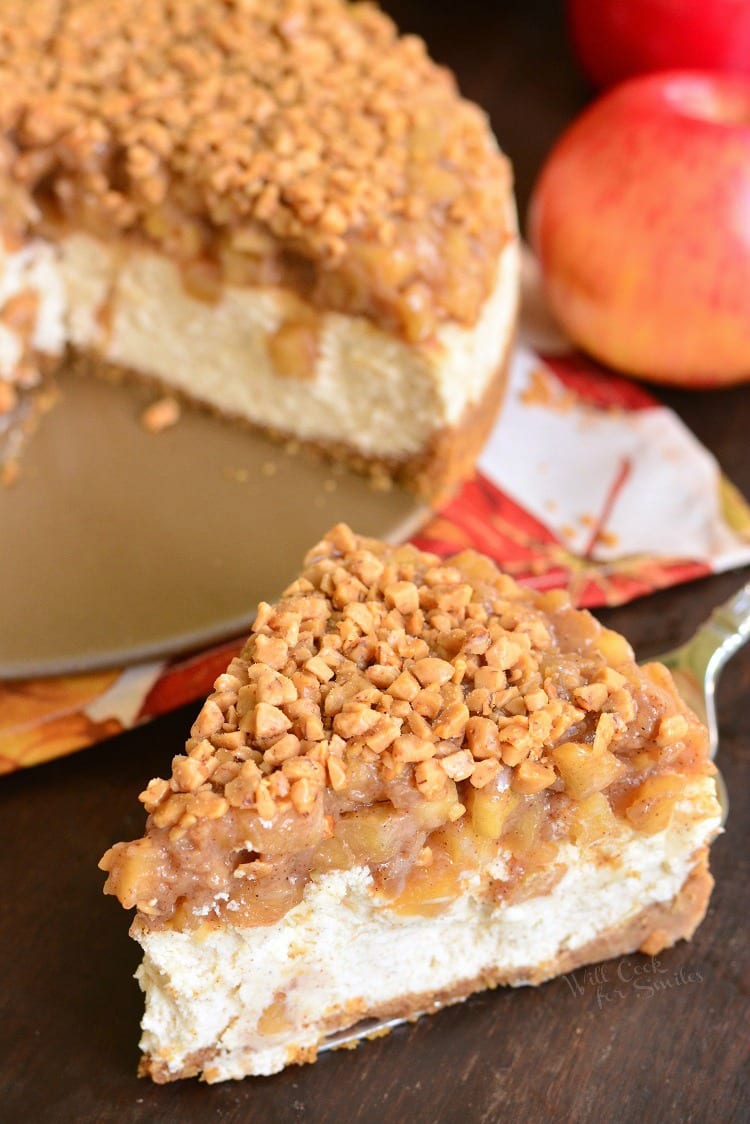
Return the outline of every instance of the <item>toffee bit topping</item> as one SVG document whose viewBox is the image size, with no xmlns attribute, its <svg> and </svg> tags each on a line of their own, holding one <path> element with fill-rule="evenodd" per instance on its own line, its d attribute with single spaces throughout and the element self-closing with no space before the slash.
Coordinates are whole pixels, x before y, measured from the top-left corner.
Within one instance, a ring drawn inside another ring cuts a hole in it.
<svg viewBox="0 0 750 1124">
<path fill-rule="evenodd" d="M 526 590 L 469 552 L 447 566 L 410 546 L 392 548 L 354 535 L 348 527 L 338 525 L 309 553 L 302 576 L 275 605 L 262 603 L 243 653 L 218 680 L 194 723 L 184 756 L 175 757 L 171 781 L 153 780 L 141 797 L 154 821 L 180 831 L 202 817 L 216 817 L 229 808 L 255 810 L 264 822 L 292 811 L 304 816 L 318 808 L 324 793 L 345 793 L 350 771 L 359 761 L 376 767 L 386 783 L 401 776 L 426 800 L 441 799 L 454 781 L 483 789 L 510 768 L 513 792 L 528 796 L 551 788 L 577 792 L 612 781 L 620 772 L 612 752 L 635 712 L 631 685 L 625 674 L 570 654 L 555 639 L 545 596 Z M 677 715 L 663 719 L 655 735 L 662 746 L 685 737 L 686 720 Z M 554 595 L 556 620 L 586 620 L 593 639 L 611 635 Z M 466 807 L 454 799 L 448 818 L 461 819 Z M 410 633 L 413 614 L 421 614 L 418 635 Z"/>
<path fill-rule="evenodd" d="M 362 313 L 414 340 L 428 338 L 442 319 L 472 325 L 494 282 L 499 253 L 506 239 L 510 175 L 480 109 L 458 97 L 450 72 L 431 63 L 420 38 L 398 35 L 391 20 L 369 3 L 348 4 L 338 0 L 106 0 L 4 0 L 0 14 L 0 188 L 6 221 L 22 233 L 50 214 L 101 234 L 136 234 L 183 261 L 219 264 L 223 276 L 239 283 L 280 283 L 293 275 L 317 306 Z"/>
<path fill-rule="evenodd" d="M 243 653 L 218 677 L 194 724 L 184 753 L 173 758 L 171 778 L 152 780 L 140 797 L 149 815 L 145 837 L 112 847 L 99 864 L 109 873 L 105 889 L 156 927 L 194 928 L 229 911 L 235 923 L 269 925 L 301 900 L 308 881 L 328 871 L 367 865 L 377 892 L 408 909 L 434 908 L 459 890 L 464 876 L 478 876 L 487 892 L 500 892 L 484 862 L 494 848 L 509 858 L 509 879 L 501 881 L 503 901 L 526 893 L 526 881 L 554 868 L 560 843 L 597 847 L 625 827 L 649 835 L 666 829 L 691 776 L 710 776 L 706 731 L 679 701 L 669 672 L 658 664 L 639 669 L 626 642 L 571 605 L 566 595 L 523 589 L 479 555 L 467 551 L 445 563 L 408 545 L 393 547 L 357 536 L 340 524 L 309 553 L 302 574 L 275 604 L 262 603 Z M 438 880 L 420 873 L 431 866 Z"/>
</svg>

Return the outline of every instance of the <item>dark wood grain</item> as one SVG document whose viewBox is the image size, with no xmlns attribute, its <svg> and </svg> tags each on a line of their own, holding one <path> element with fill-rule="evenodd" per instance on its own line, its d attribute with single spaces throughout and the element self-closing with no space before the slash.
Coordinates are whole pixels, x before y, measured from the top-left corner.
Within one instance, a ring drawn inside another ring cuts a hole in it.
<svg viewBox="0 0 750 1124">
<path fill-rule="evenodd" d="M 135 1079 L 141 996 L 130 976 L 138 961 L 125 916 L 114 901 L 102 899 L 97 859 L 113 840 L 139 835 L 142 823 L 135 797 L 146 778 L 164 771 L 183 740 L 193 707 L 88 752 L 0 781 L 0 875 L 4 889 L 0 911 L 0 1121 L 38 1124 L 48 1121 L 185 1122 L 454 1122 L 493 1124 L 498 1121 L 736 1122 L 749 1120 L 748 1066 L 750 965 L 747 935 L 750 760 L 750 660 L 746 654 L 729 667 L 720 689 L 722 762 L 733 805 L 726 834 L 713 849 L 717 885 L 708 917 L 693 941 L 662 955 L 656 975 L 632 978 L 650 962 L 637 956 L 604 968 L 598 983 L 579 974 L 535 989 L 489 993 L 357 1050 L 326 1056 L 317 1064 L 271 1077 L 207 1088 L 193 1081 L 160 1088 Z M 540 0 L 440 5 L 413 2 L 386 4 L 406 28 L 424 33 L 437 57 L 456 68 L 465 90 L 488 107 L 502 144 L 515 160 L 522 210 L 543 154 L 587 94 L 567 52 L 558 5 Z M 606 614 L 607 621 L 627 634 L 645 656 L 685 639 L 712 606 L 738 586 L 740 575 L 731 574 L 676 589 Z M 750 494 L 750 388 L 722 393 L 663 396 L 710 448 L 746 494 Z"/>
</svg>

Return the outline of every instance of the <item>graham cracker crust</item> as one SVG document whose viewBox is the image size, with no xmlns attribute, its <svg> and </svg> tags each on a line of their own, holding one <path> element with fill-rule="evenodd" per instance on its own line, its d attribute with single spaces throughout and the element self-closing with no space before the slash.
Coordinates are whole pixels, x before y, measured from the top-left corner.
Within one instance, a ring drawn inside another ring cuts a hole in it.
<svg viewBox="0 0 750 1124">
<path fill-rule="evenodd" d="M 351 1027 L 364 1019 L 404 1018 L 418 1014 L 432 1014 L 447 1006 L 460 1002 L 476 992 L 501 986 L 538 985 L 587 965 L 640 951 L 652 956 L 684 939 L 689 941 L 705 915 L 714 881 L 708 869 L 708 847 L 698 853 L 696 863 L 681 889 L 671 901 L 649 905 L 624 924 L 605 931 L 591 941 L 573 950 L 562 950 L 552 961 L 513 971 L 488 969 L 472 978 L 433 992 L 405 994 L 394 1000 L 369 1008 L 362 1002 L 351 1000 L 344 1011 L 332 1012 L 320 1022 L 321 1037 Z M 221 1052 L 214 1049 L 204 1049 L 189 1056 L 179 1071 L 170 1071 L 165 1061 L 144 1054 L 139 1065 L 138 1076 L 148 1076 L 157 1084 L 198 1076 L 209 1083 L 218 1078 L 211 1073 L 210 1064 Z M 311 1063 L 317 1059 L 318 1046 L 299 1047 L 289 1046 L 286 1065 Z"/>
<path fill-rule="evenodd" d="M 466 408 L 459 423 L 436 431 L 423 449 L 408 458 L 400 459 L 367 455 L 344 442 L 331 442 L 304 439 L 290 431 L 280 430 L 227 414 L 197 399 L 193 399 L 158 379 L 126 367 L 106 361 L 93 354 L 69 350 L 61 367 L 64 373 L 84 377 L 97 377 L 112 382 L 136 382 L 200 408 L 224 420 L 228 420 L 285 445 L 288 451 L 299 451 L 344 465 L 372 480 L 374 486 L 384 488 L 396 483 L 434 505 L 442 503 L 451 496 L 471 473 L 499 412 L 506 389 L 514 341 L 510 336 L 499 365 L 480 398 Z"/>
</svg>

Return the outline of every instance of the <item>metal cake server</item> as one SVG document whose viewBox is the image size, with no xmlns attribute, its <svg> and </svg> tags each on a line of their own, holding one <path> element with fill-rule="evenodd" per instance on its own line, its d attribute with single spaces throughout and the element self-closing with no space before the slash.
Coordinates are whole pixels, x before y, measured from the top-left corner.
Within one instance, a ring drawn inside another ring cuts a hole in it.
<svg viewBox="0 0 750 1124">
<path fill-rule="evenodd" d="M 671 671 L 680 694 L 686 703 L 708 727 L 710 740 L 710 755 L 712 759 L 716 756 L 719 738 L 715 702 L 715 693 L 720 674 L 727 662 L 750 638 L 750 581 L 723 604 L 716 608 L 688 642 L 656 659 Z"/>
<path fill-rule="evenodd" d="M 720 674 L 727 662 L 750 638 L 750 581 L 725 602 L 718 606 L 685 644 L 656 658 L 671 671 L 681 697 L 708 728 L 710 758 L 715 759 L 719 746 L 719 736 L 715 697 Z M 716 781 L 718 798 L 722 811 L 722 826 L 726 822 L 729 805 L 727 790 L 721 773 L 717 770 Z"/>
<path fill-rule="evenodd" d="M 750 581 L 716 609 L 684 645 L 655 658 L 671 671 L 680 694 L 689 707 L 708 727 L 710 742 L 710 757 L 714 758 L 718 750 L 718 727 L 715 702 L 715 694 L 720 673 L 728 661 L 750 638 Z M 424 1012 L 415 1012 L 407 1017 L 364 1020 L 351 1027 L 328 1035 L 319 1047 L 319 1052 L 340 1047 L 352 1046 L 365 1038 L 382 1036 L 397 1026 L 418 1019 Z M 728 810 L 728 795 L 721 773 L 717 771 L 717 794 L 722 812 L 722 826 L 726 821 Z"/>
</svg>

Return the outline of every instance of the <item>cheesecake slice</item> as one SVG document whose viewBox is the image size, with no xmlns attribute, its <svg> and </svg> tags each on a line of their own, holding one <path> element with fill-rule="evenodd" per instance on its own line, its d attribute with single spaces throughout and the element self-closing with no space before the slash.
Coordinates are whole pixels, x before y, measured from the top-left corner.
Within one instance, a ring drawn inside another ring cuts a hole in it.
<svg viewBox="0 0 750 1124">
<path fill-rule="evenodd" d="M 566 594 L 526 590 L 471 551 L 444 562 L 411 546 L 390 547 L 337 526 L 309 553 L 301 576 L 274 605 L 262 603 L 244 651 L 217 680 L 168 779 L 152 779 L 140 797 L 149 815 L 143 838 L 111 847 L 100 864 L 108 874 L 105 890 L 137 912 L 130 932 L 145 952 L 137 976 L 146 995 L 141 1071 L 160 1083 L 200 1074 L 208 1082 L 274 1072 L 293 1062 L 313 1061 L 326 1035 L 365 1019 L 434 1011 L 488 986 L 537 984 L 579 966 L 639 949 L 653 954 L 692 934 L 705 913 L 711 888 L 707 849 L 721 826 L 713 766 L 707 757 L 707 732 L 681 701 L 664 666 L 637 667 L 626 640 L 572 607 Z"/>
<path fill-rule="evenodd" d="M 9 411 L 19 390 L 38 383 L 44 371 L 72 365 L 98 373 L 135 375 L 265 431 L 309 444 L 360 468 L 398 479 L 430 497 L 449 489 L 470 471 L 500 404 L 517 307 L 518 249 L 510 171 L 479 108 L 460 98 L 450 73 L 431 62 L 420 39 L 399 36 L 391 20 L 373 6 L 332 0 L 110 0 L 2 0 L 0 20 L 0 410 Z"/>
</svg>

